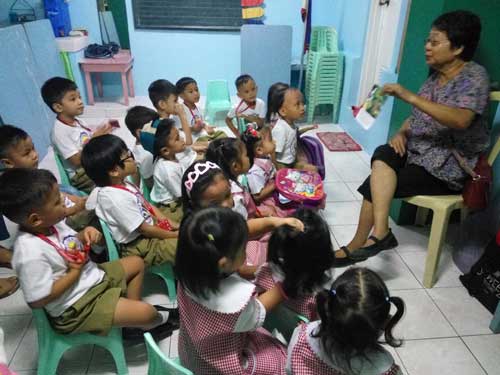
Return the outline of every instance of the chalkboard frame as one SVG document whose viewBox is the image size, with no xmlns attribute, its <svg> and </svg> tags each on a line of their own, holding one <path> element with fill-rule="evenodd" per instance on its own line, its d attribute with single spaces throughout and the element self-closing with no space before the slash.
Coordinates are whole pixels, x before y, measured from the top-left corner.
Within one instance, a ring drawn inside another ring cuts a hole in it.
<svg viewBox="0 0 500 375">
<path fill-rule="evenodd" d="M 145 23 L 141 22 L 139 10 L 140 8 L 140 4 L 142 0 L 132 0 L 133 13 L 134 21 L 134 25 L 136 29 L 152 30 L 191 30 L 214 31 L 224 31 L 231 32 L 240 31 L 241 27 L 244 23 L 244 19 L 240 18 L 241 22 L 241 26 L 227 26 L 223 25 L 219 26 L 207 25 L 208 26 L 192 25 L 152 25 Z M 240 4 L 239 0 L 237 4 Z M 238 0 L 231 0 L 236 1 Z"/>
</svg>

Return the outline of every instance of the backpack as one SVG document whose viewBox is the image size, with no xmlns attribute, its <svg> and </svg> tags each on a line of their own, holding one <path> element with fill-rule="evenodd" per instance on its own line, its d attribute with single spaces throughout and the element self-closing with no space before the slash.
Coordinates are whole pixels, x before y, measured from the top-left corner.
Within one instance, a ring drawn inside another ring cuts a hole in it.
<svg viewBox="0 0 500 375">
<path fill-rule="evenodd" d="M 285 168 L 280 170 L 276 173 L 275 184 L 277 192 L 294 203 L 311 207 L 317 207 L 324 203 L 325 195 L 323 188 L 323 183 L 321 177 L 318 173 L 293 169 Z"/>
<path fill-rule="evenodd" d="M 309 164 L 315 165 L 318 169 L 318 172 L 322 180 L 325 178 L 325 171 L 324 152 L 323 147 L 321 143 L 317 138 L 310 136 L 303 136 L 299 138 L 299 144 L 306 156 Z"/>
<path fill-rule="evenodd" d="M 459 277 L 460 280 L 472 296 L 479 300 L 481 304 L 494 314 L 496 308 L 500 299 L 500 240 L 500 230 L 496 237 L 491 240 L 486 248 L 484 253 L 481 257 L 472 267 L 469 273 Z"/>
</svg>

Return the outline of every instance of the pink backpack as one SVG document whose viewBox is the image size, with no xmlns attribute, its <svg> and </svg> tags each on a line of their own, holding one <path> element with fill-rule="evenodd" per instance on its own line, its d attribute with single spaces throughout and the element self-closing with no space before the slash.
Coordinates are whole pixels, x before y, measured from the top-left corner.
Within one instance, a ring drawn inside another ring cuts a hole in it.
<svg viewBox="0 0 500 375">
<path fill-rule="evenodd" d="M 294 169 L 285 168 L 278 171 L 275 178 L 275 186 L 278 193 L 297 204 L 297 203 L 312 207 L 317 207 L 323 203 L 324 203 L 325 195 L 323 188 L 323 183 L 321 177 L 318 173 Z"/>
</svg>

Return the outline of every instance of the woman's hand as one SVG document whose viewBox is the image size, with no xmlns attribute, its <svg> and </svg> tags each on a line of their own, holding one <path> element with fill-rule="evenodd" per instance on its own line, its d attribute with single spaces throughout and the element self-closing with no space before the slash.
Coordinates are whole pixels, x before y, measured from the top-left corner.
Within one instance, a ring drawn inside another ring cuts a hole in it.
<svg viewBox="0 0 500 375">
<path fill-rule="evenodd" d="M 391 140 L 390 138 L 389 144 L 399 156 L 403 157 L 405 155 L 406 151 L 407 138 L 404 132 L 399 131 Z"/>
<path fill-rule="evenodd" d="M 384 85 L 382 90 L 383 94 L 384 94 L 396 97 L 402 100 L 411 104 L 412 99 L 414 95 L 413 93 L 402 86 L 402 85 L 395 83 L 391 84 L 386 84 Z"/>
</svg>

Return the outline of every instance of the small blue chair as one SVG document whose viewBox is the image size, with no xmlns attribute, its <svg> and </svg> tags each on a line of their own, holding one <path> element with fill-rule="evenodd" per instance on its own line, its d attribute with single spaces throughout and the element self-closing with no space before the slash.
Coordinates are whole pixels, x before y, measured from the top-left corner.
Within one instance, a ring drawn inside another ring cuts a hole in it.
<svg viewBox="0 0 500 375">
<path fill-rule="evenodd" d="M 148 370 L 148 375 L 156 375 L 160 374 L 167 375 L 195 375 L 191 371 L 183 367 L 180 363 L 178 358 L 173 359 L 167 358 L 164 354 L 160 349 L 152 337 L 150 333 L 145 333 L 144 335 L 148 356 L 148 361 L 149 365 Z"/>
<path fill-rule="evenodd" d="M 228 86 L 227 81 L 223 80 L 214 80 L 208 81 L 207 88 L 207 93 L 205 109 L 205 120 L 209 123 L 214 124 L 216 119 L 216 114 L 219 112 L 223 112 L 227 113 L 232 107 Z"/>
</svg>

